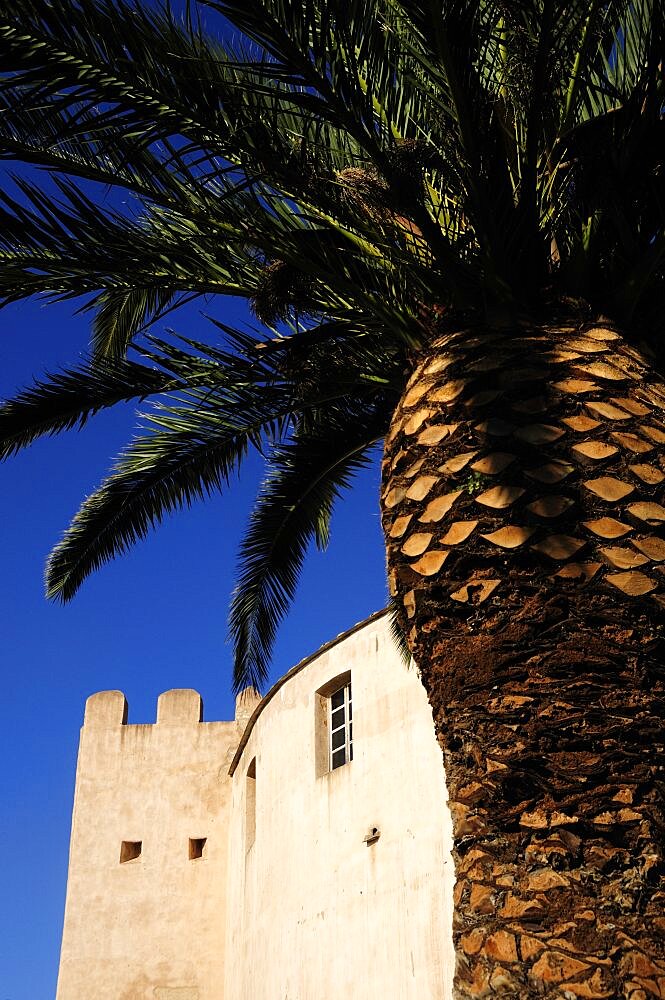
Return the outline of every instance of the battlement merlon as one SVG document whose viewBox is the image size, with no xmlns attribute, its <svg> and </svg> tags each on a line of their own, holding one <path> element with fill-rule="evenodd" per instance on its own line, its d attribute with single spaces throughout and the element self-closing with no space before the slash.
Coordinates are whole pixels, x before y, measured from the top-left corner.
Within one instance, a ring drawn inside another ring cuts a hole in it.
<svg viewBox="0 0 665 1000">
<path fill-rule="evenodd" d="M 158 699 L 157 706 L 157 725 L 189 725 L 201 723 L 203 719 L 203 702 L 201 696 L 194 689 L 172 689 L 161 694 Z"/>
<path fill-rule="evenodd" d="M 192 689 L 171 689 L 159 695 L 157 703 L 156 726 L 188 726 L 203 723 L 203 702 L 199 693 Z M 128 704 L 123 692 L 115 690 L 96 692 L 87 698 L 83 723 L 85 729 L 111 729 L 128 725 Z M 253 688 L 247 688 L 237 695 L 235 706 L 235 720 L 229 720 L 225 724 L 235 722 L 242 731 L 261 700 L 261 696 Z"/>
</svg>

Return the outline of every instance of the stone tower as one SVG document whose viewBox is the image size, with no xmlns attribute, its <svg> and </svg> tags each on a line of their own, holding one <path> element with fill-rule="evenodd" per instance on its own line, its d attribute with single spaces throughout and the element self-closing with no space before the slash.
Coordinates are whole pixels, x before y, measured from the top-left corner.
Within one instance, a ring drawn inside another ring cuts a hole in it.
<svg viewBox="0 0 665 1000">
<path fill-rule="evenodd" d="M 449 1000 L 453 967 L 451 932 L 453 868 L 450 856 L 451 833 L 441 757 L 427 700 L 415 669 L 404 664 L 392 643 L 388 618 L 380 613 L 331 642 L 283 676 L 261 701 L 252 691 L 238 698 L 234 722 L 203 722 L 200 695 L 188 689 L 160 695 L 155 725 L 128 725 L 126 700 L 121 692 L 103 692 L 88 699 L 79 752 L 64 930 L 57 1000 L 338 1000 Z"/>
</svg>

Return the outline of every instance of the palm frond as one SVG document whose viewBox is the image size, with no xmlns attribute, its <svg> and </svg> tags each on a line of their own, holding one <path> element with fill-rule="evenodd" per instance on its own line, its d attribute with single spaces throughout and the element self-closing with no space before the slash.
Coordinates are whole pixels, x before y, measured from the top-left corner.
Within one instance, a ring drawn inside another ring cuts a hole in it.
<svg viewBox="0 0 665 1000">
<path fill-rule="evenodd" d="M 215 201 L 216 215 L 207 218 L 205 226 L 174 211 L 150 209 L 136 219 L 111 208 L 101 211 L 91 198 L 65 181 L 58 181 L 58 195 L 43 191 L 32 179 L 16 178 L 20 199 L 5 190 L 0 195 L 0 299 L 8 303 L 37 293 L 56 298 L 80 297 L 84 293 L 97 293 L 96 301 L 100 311 L 93 345 L 102 353 L 123 353 L 135 332 L 168 304 L 178 292 L 197 293 L 251 294 L 250 278 L 256 271 L 255 255 L 242 228 L 257 212 L 255 201 L 236 193 L 234 184 Z M 220 231 L 226 231 L 226 243 L 220 248 Z"/>
<path fill-rule="evenodd" d="M 341 379 L 325 357 L 319 365 L 310 364 L 307 382 L 297 379 L 252 351 L 253 356 L 246 358 L 179 338 L 183 347 L 151 337 L 152 347 L 143 351 L 146 358 L 157 363 L 156 380 L 166 373 L 160 388 L 178 399 L 155 403 L 145 417 L 146 431 L 131 443 L 119 457 L 109 478 L 84 502 L 62 541 L 55 547 L 47 568 L 48 594 L 68 601 L 89 573 L 142 538 L 169 513 L 224 487 L 251 447 L 262 450 L 267 442 L 279 442 L 289 429 L 316 425 L 347 398 L 351 385 L 341 364 Z M 384 422 L 394 402 L 394 390 L 368 379 L 364 394 L 384 401 Z M 256 343 L 237 334 L 236 345 Z M 80 420 L 80 414 L 72 414 L 61 419 Z M 111 368 L 122 362 L 101 362 Z"/>
<path fill-rule="evenodd" d="M 152 432 L 135 439 L 120 456 L 107 480 L 85 500 L 65 535 L 52 552 L 46 570 L 47 595 L 65 601 L 71 598 L 88 575 L 144 537 L 170 513 L 223 488 L 238 468 L 250 444 L 258 442 L 262 426 L 279 418 L 264 402 L 265 412 L 226 417 L 218 407 L 191 406 L 164 408 L 151 415 Z"/>
<path fill-rule="evenodd" d="M 327 543 L 330 518 L 334 503 L 342 491 L 350 486 L 354 474 L 370 460 L 371 448 L 385 433 L 391 411 L 375 404 L 363 411 L 356 406 L 341 412 L 325 410 L 315 429 L 273 449 L 268 461 L 268 474 L 257 499 L 246 536 L 241 546 L 238 582 L 231 604 L 229 621 L 234 650 L 234 689 L 240 690 L 249 685 L 260 689 L 267 679 L 273 642 L 278 626 L 290 607 L 308 545 L 313 539 L 322 547 Z"/>
<path fill-rule="evenodd" d="M 91 305 L 96 310 L 92 326 L 91 348 L 94 354 L 100 357 L 122 357 L 126 352 L 129 345 L 137 334 L 165 315 L 169 308 L 175 308 L 177 293 L 173 288 L 144 286 L 127 288 L 110 288 L 99 294 Z"/>
<path fill-rule="evenodd" d="M 158 156 L 150 149 L 100 128 L 93 108 L 67 108 L 61 100 L 30 106 L 30 94 L 11 80 L 0 80 L 0 159 L 17 160 L 100 184 L 127 189 L 137 196 L 168 204 L 183 198 L 186 192 L 174 170 L 167 169 Z"/>
<path fill-rule="evenodd" d="M 45 435 L 52 435 L 75 428 L 82 428 L 92 416 L 101 410 L 129 400 L 140 400 L 182 387 L 182 381 L 171 374 L 125 359 L 118 359 L 114 361 L 102 360 L 67 371 L 48 375 L 0 405 L 0 459 L 5 459 Z"/>
<path fill-rule="evenodd" d="M 83 171 L 89 178 L 125 185 L 156 201 L 187 193 L 181 182 L 215 177 L 225 160 L 254 173 L 268 164 L 298 186 L 297 149 L 325 157 L 329 163 L 339 142 L 345 145 L 344 163 L 353 155 L 347 140 L 335 139 L 312 111 L 294 101 L 298 90 L 283 84 L 275 86 L 275 68 L 259 50 L 216 40 L 177 22 L 166 10 L 133 7 L 128 4 L 79 0 L 70 6 L 35 0 L 5 14 L 0 24 L 0 49 L 7 74 L 0 89 L 7 111 L 4 128 L 9 148 L 17 146 L 24 157 L 72 173 Z M 111 170 L 121 167 L 115 182 Z"/>
<path fill-rule="evenodd" d="M 389 601 L 390 629 L 394 644 L 399 653 L 404 664 L 410 666 L 412 662 L 412 657 L 407 638 L 401 625 L 400 621 L 403 611 L 398 602 L 393 597 Z"/>
<path fill-rule="evenodd" d="M 140 135 L 143 146 L 177 135 L 185 136 L 204 149 L 216 133 L 219 98 L 215 77 L 222 63 L 217 59 L 218 47 L 207 43 L 202 33 L 194 37 L 161 8 L 139 7 L 121 0 L 82 0 L 52 4 L 45 0 L 26 0 L 19 5 L 5 5 L 0 22 L 0 50 L 10 86 L 21 88 L 29 107 L 53 103 L 61 109 L 69 108 L 69 125 L 64 134 L 64 139 L 87 132 L 86 113 L 94 109 L 98 127 L 119 129 L 136 138 Z M 189 62 L 193 60 L 197 71 L 193 73 Z"/>
</svg>

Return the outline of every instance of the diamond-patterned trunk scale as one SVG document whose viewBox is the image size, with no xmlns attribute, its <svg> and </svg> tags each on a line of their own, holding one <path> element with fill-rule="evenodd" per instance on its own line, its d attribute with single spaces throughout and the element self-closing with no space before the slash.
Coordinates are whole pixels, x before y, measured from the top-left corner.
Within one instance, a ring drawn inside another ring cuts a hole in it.
<svg viewBox="0 0 665 1000">
<path fill-rule="evenodd" d="M 459 331 L 435 342 L 413 372 L 387 438 L 383 466 L 382 504 L 391 592 L 430 699 L 444 756 L 455 836 L 455 938 L 457 953 L 456 998 L 505 993 L 521 997 L 665 997 L 665 788 L 660 771 L 665 754 L 665 386 L 645 360 L 610 327 L 598 324 L 584 327 L 525 328 L 505 332 Z"/>
</svg>

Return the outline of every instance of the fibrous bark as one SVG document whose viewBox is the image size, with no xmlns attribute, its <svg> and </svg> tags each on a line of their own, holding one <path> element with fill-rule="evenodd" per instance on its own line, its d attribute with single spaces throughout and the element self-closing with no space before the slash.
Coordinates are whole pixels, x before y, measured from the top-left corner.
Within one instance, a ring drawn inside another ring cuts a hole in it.
<svg viewBox="0 0 665 1000">
<path fill-rule="evenodd" d="M 391 588 L 432 705 L 444 758 L 454 827 L 457 882 L 455 890 L 456 998 L 507 995 L 556 998 L 665 997 L 665 542 L 665 420 L 665 387 L 643 356 L 603 323 L 584 327 L 524 327 L 516 331 L 462 331 L 439 338 L 415 366 L 386 442 L 382 499 Z"/>
</svg>

